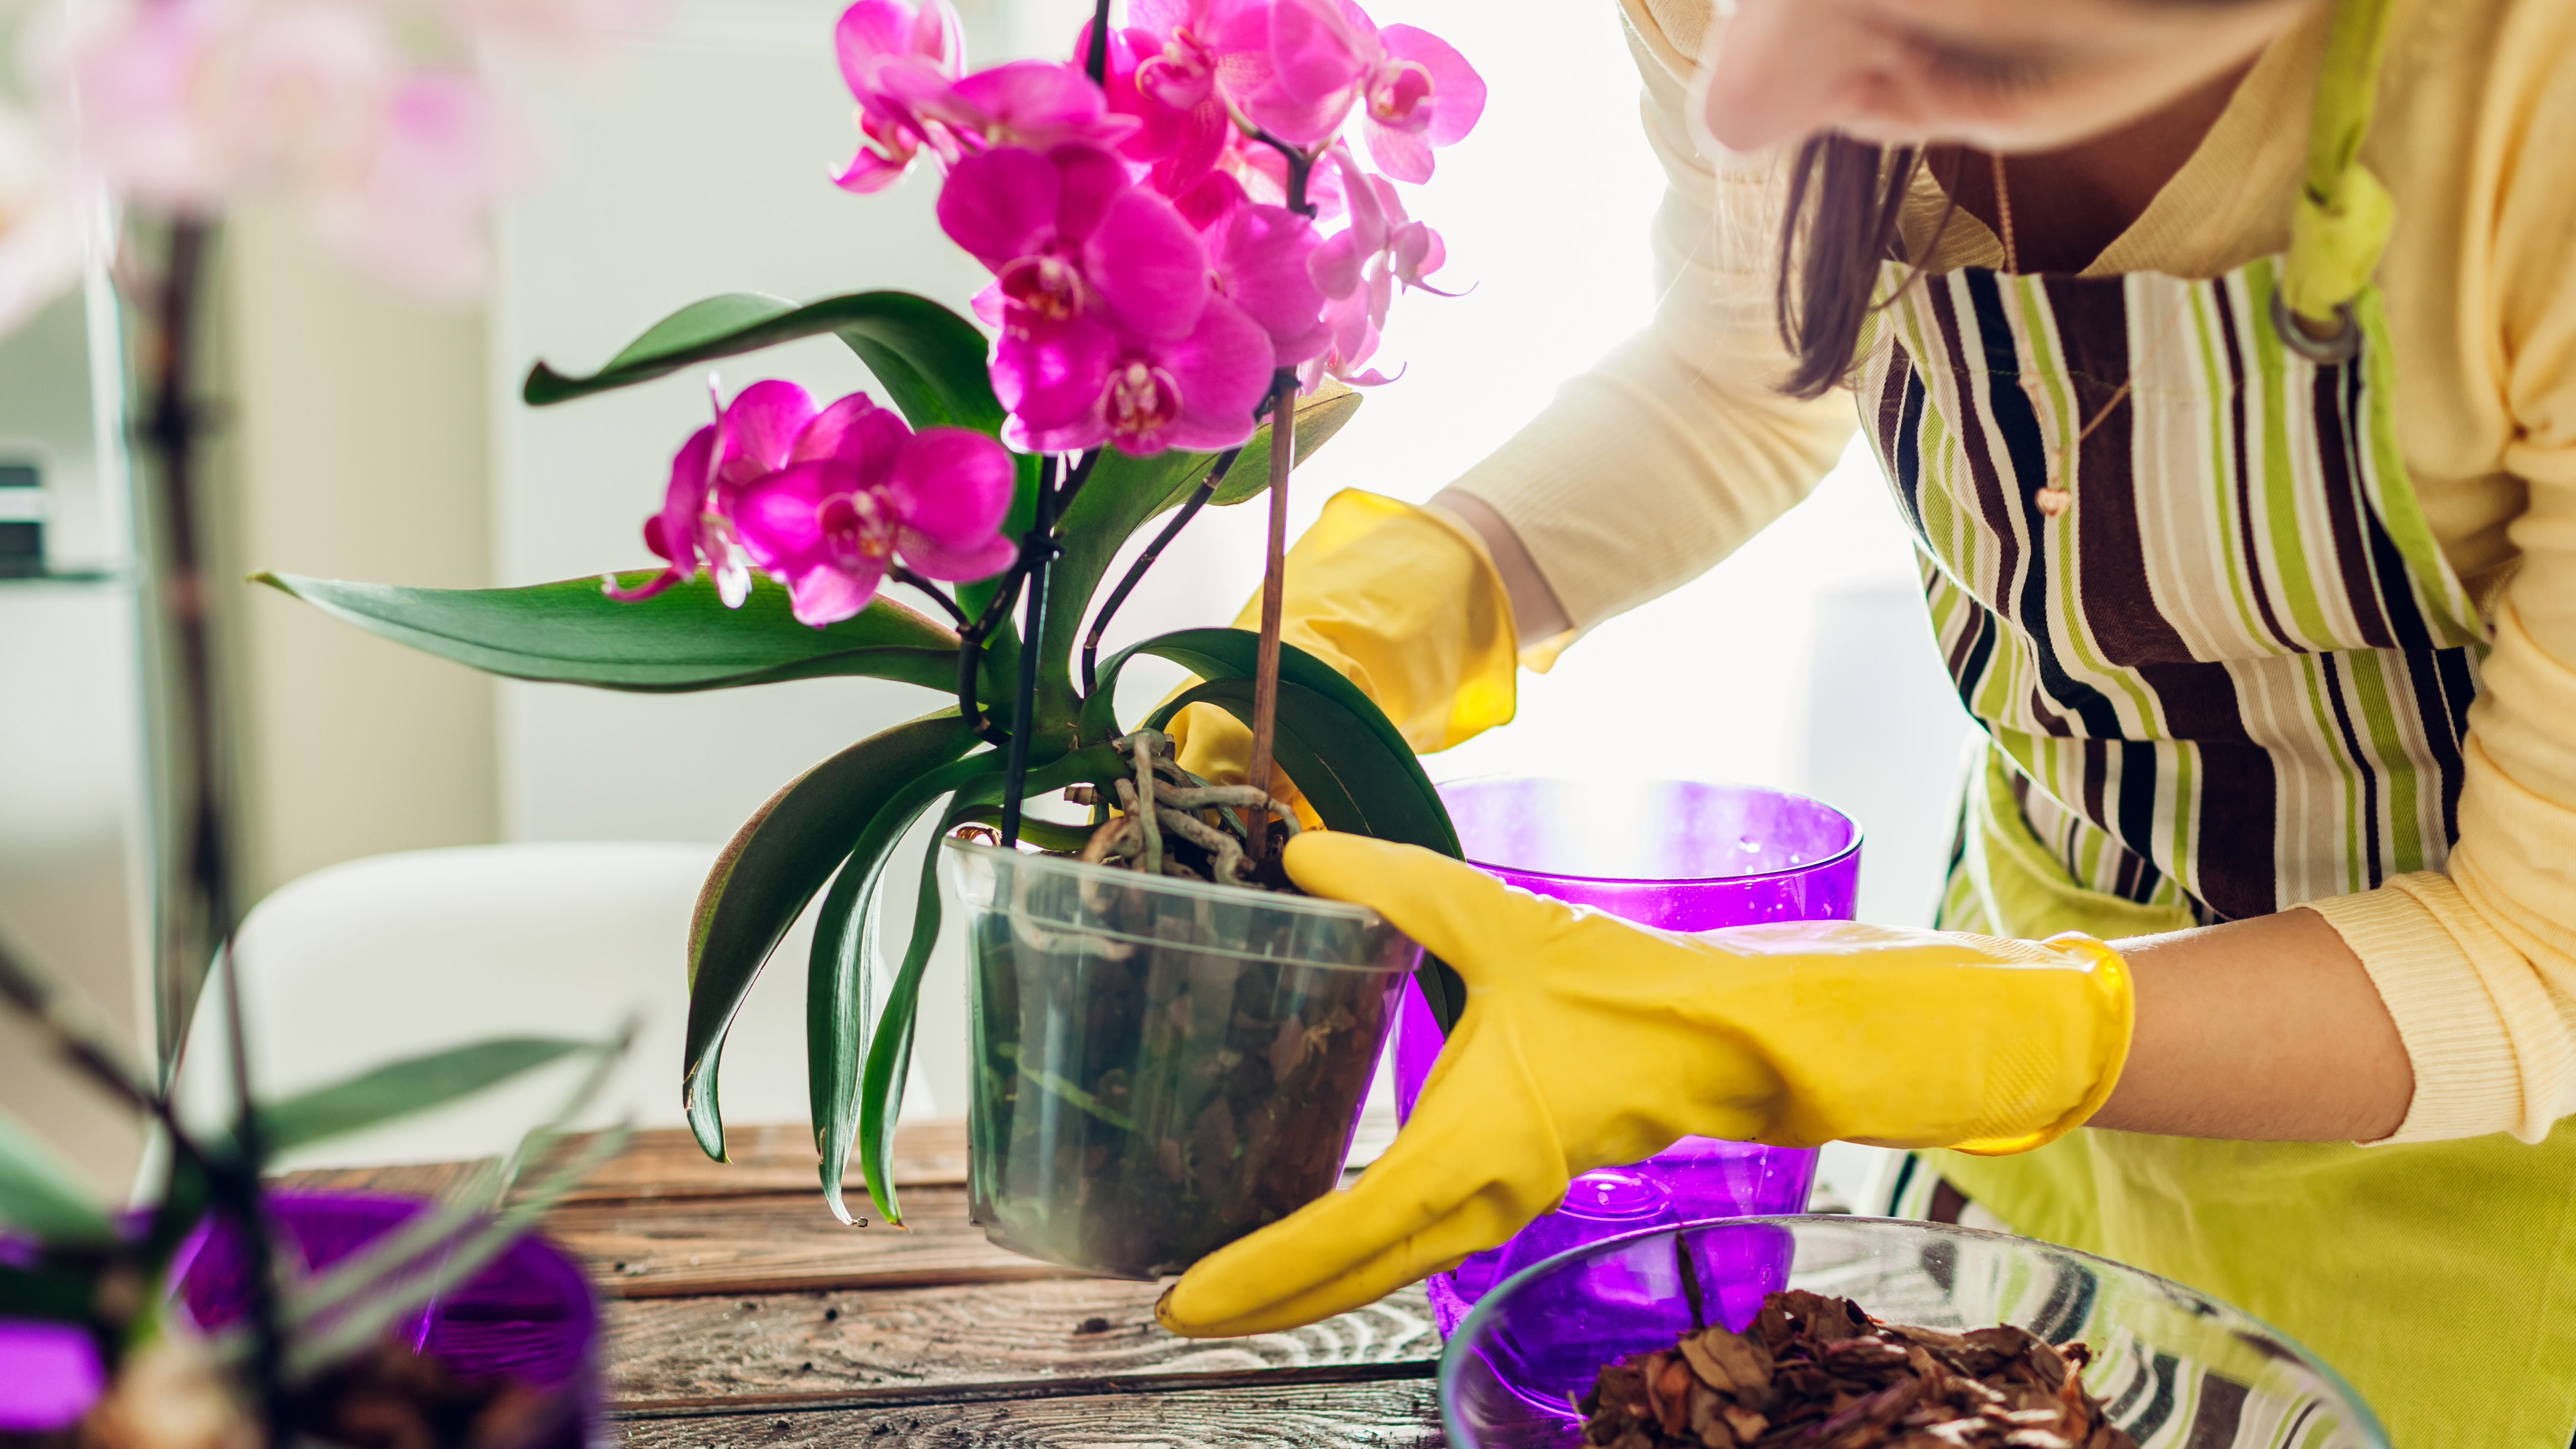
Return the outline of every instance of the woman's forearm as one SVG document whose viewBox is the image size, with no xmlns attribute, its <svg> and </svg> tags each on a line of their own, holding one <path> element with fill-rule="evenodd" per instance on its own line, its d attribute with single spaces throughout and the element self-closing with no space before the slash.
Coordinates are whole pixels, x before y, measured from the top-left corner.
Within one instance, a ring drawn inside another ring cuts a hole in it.
<svg viewBox="0 0 2576 1449">
<path fill-rule="evenodd" d="M 2413 1071 L 2397 1028 L 2366 971 L 2332 926 L 2311 910 L 2296 909 L 2247 921 L 2114 943 L 2134 971 L 2137 1030 L 2118 1087 L 2091 1125 L 2138 1132 L 2249 1140 L 2368 1141 L 2389 1135 L 2404 1120 L 2414 1091 Z"/>
<path fill-rule="evenodd" d="M 1525 646 L 1551 640 L 1573 626 L 1557 597 L 1515 531 L 1492 506 L 1473 495 L 1446 488 L 1429 502 L 1450 512 L 1473 528 L 1484 541 L 1511 600 L 1519 643 Z"/>
</svg>

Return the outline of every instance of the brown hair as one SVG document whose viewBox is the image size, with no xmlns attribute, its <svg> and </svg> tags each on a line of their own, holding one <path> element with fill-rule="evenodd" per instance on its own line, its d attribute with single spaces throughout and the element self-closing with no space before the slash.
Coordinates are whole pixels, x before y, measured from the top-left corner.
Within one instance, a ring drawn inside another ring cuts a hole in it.
<svg viewBox="0 0 2576 1449">
<path fill-rule="evenodd" d="M 1778 389 L 1793 397 L 1812 399 L 1826 393 L 1848 376 L 1872 303 L 1881 262 L 1907 259 L 1899 227 L 1901 208 L 1925 157 L 1920 147 L 1883 147 L 1825 133 L 1803 142 L 1791 166 L 1787 207 L 1779 234 L 1776 297 L 1779 334 L 1796 361 Z"/>
</svg>

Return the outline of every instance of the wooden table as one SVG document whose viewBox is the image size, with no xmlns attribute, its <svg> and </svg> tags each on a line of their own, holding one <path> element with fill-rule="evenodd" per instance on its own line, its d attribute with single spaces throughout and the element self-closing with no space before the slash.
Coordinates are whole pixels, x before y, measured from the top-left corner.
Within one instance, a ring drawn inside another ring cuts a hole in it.
<svg viewBox="0 0 2576 1449">
<path fill-rule="evenodd" d="M 1152 1319 L 1158 1285 L 1087 1277 L 997 1249 L 967 1220 L 964 1124 L 941 1120 L 900 1130 L 895 1164 L 909 1228 L 841 1227 L 820 1201 L 810 1134 L 802 1125 L 730 1130 L 728 1166 L 706 1161 L 685 1131 L 645 1132 L 546 1217 L 545 1232 L 587 1265 L 606 1303 L 606 1389 L 613 1429 L 636 1449 L 722 1449 L 864 1443 L 872 1449 L 914 1445 L 1343 1446 L 1388 1449 L 1441 1442 L 1434 1388 L 1439 1341 L 1420 1288 L 1299 1331 L 1217 1342 L 1177 1339 Z M 462 1178 L 467 1163 L 297 1173 L 295 1186 L 432 1194 Z M 1354 1165 L 1375 1156 L 1393 1123 L 1366 1120 Z M 867 1197 L 852 1174 L 849 1201 L 864 1211 Z"/>
</svg>

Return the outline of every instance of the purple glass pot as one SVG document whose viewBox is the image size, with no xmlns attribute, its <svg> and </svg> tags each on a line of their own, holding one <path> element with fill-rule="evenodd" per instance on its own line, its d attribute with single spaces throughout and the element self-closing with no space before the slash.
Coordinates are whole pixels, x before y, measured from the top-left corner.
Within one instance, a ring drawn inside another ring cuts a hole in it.
<svg viewBox="0 0 2576 1449">
<path fill-rule="evenodd" d="M 1857 893 L 1862 831 L 1847 816 L 1813 799 L 1763 787 L 1679 781 L 1611 783 L 1496 776 L 1439 785 L 1467 858 L 1511 885 L 1659 928 L 1687 932 L 1781 920 L 1851 920 Z M 1564 1203 L 1500 1248 L 1477 1254 L 1427 1284 L 1438 1327 L 1445 1337 L 1481 1296 L 1504 1277 L 1559 1251 L 1628 1231 L 1727 1217 L 1802 1212 L 1815 1174 L 1816 1152 L 1690 1137 L 1643 1163 L 1582 1174 L 1570 1187 Z M 1397 1027 L 1395 1079 L 1399 1117 L 1408 1116 L 1443 1042 L 1419 987 L 1408 987 Z"/>
<path fill-rule="evenodd" d="M 556 1431 L 532 1442 L 528 1449 L 577 1449 L 604 1440 L 598 1381 L 600 1330 L 596 1300 L 580 1267 L 559 1249 L 533 1234 L 521 1237 L 472 1278 L 449 1286 L 419 1311 L 398 1323 L 392 1334 L 469 1382 L 507 1376 L 564 1396 L 573 1409 Z M 276 1194 L 270 1201 L 270 1217 L 306 1272 L 321 1271 L 431 1207 L 420 1199 L 362 1194 Z M 238 1237 L 228 1224 L 211 1223 L 182 1248 L 172 1267 L 176 1297 L 195 1323 L 211 1330 L 237 1321 L 245 1310 L 247 1269 Z"/>
<path fill-rule="evenodd" d="M 558 1249 L 534 1236 L 524 1236 L 470 1280 L 450 1287 L 393 1327 L 391 1337 L 434 1357 L 467 1382 L 506 1376 L 558 1393 L 570 1409 L 556 1430 L 533 1439 L 527 1449 L 578 1449 L 605 1442 L 598 1384 L 600 1332 L 597 1304 L 581 1269 Z M 85 1331 L 63 1325 L 0 1321 L 0 1431 L 36 1432 L 66 1425 L 83 1413 L 105 1388 L 100 1363 Z M 270 1219 L 302 1272 L 323 1271 L 429 1207 L 419 1199 L 363 1194 L 280 1194 L 270 1197 Z M 191 1323 L 211 1331 L 237 1322 L 245 1311 L 248 1271 L 237 1233 L 228 1225 L 209 1220 L 184 1243 L 172 1261 L 173 1298 Z"/>
</svg>

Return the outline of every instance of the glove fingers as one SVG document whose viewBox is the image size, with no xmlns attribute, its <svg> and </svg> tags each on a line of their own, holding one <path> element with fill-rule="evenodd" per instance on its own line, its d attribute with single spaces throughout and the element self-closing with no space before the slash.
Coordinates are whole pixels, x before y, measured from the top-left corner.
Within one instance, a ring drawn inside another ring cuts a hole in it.
<svg viewBox="0 0 2576 1449">
<path fill-rule="evenodd" d="M 1526 956 L 1575 917 L 1571 908 L 1512 889 L 1483 871 L 1417 846 L 1401 845 L 1341 832 L 1302 835 L 1289 843 L 1282 859 L 1291 878 L 1311 895 L 1368 905 L 1458 971 L 1471 986 L 1490 973 L 1505 942 L 1514 955 Z"/>
</svg>

